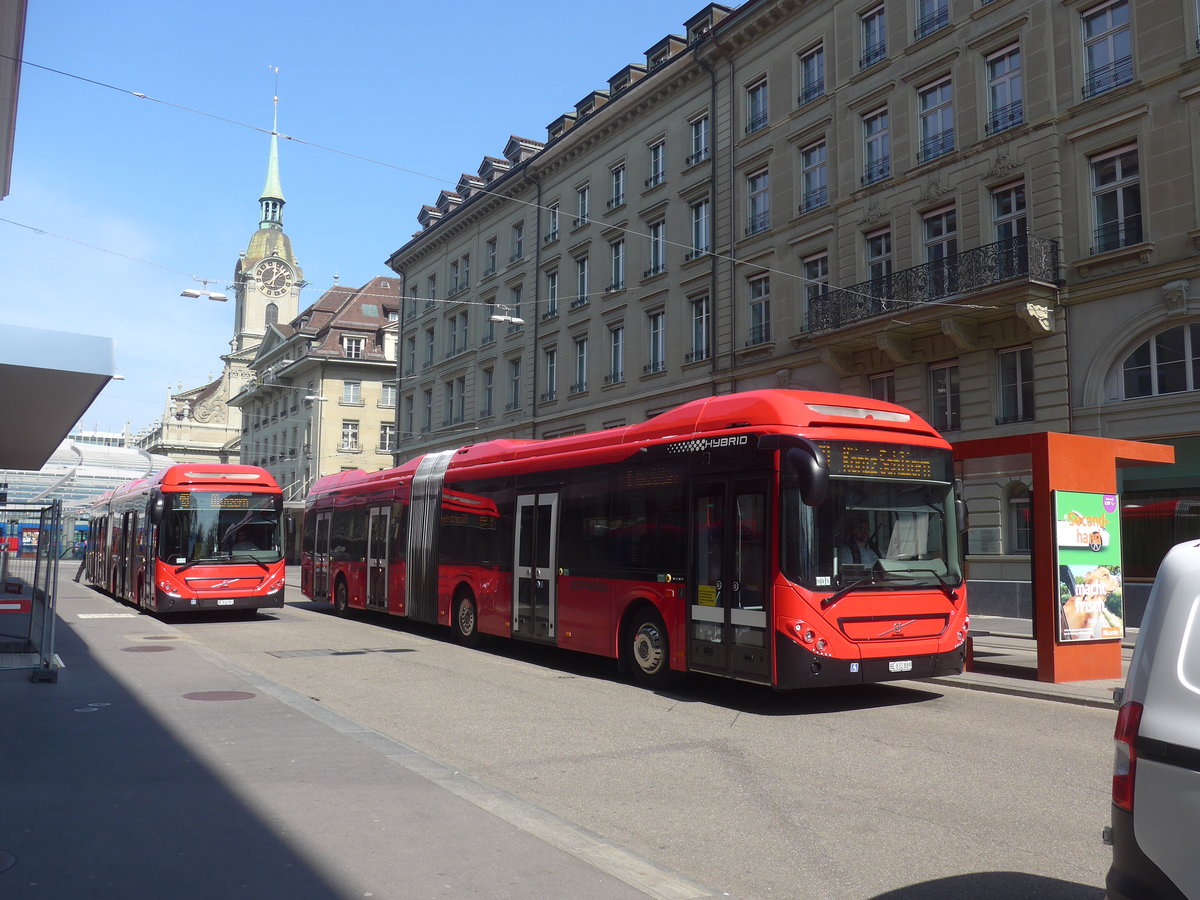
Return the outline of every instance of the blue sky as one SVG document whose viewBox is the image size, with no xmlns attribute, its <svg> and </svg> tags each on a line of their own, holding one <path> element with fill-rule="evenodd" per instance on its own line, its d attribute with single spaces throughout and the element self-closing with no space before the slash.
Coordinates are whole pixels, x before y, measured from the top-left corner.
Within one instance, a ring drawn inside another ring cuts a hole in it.
<svg viewBox="0 0 1200 900">
<path fill-rule="evenodd" d="M 121 380 L 109 384 L 84 417 L 85 428 L 139 430 L 161 416 L 168 389 L 196 386 L 218 371 L 232 333 L 233 305 L 180 298 L 195 276 L 222 291 L 258 222 L 258 198 L 265 180 L 275 74 L 279 68 L 279 131 L 300 141 L 281 141 L 280 168 L 285 199 L 284 224 L 308 282 L 302 308 L 335 282 L 355 286 L 388 272 L 383 261 L 418 229 L 416 212 L 488 155 L 500 156 L 510 134 L 545 140 L 545 126 L 629 62 L 644 62 L 644 51 L 703 7 L 703 0 L 608 0 L 601 6 L 537 0 L 513 5 L 457 0 L 442 2 L 245 3 L 222 0 L 192 5 L 130 0 L 30 0 L 24 50 L 22 71 L 11 193 L 0 205 L 0 322 L 114 337 Z"/>
</svg>

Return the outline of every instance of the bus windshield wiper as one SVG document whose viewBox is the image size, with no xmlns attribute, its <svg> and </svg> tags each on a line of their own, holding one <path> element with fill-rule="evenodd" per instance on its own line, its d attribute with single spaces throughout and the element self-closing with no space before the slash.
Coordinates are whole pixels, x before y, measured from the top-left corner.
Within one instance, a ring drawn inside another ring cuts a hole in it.
<svg viewBox="0 0 1200 900">
<path fill-rule="evenodd" d="M 952 589 L 947 581 L 936 571 L 930 570 L 939 583 L 940 587 L 953 604 L 957 604 L 959 600 L 957 592 Z"/>
<path fill-rule="evenodd" d="M 856 581 L 839 589 L 838 591 L 832 594 L 821 601 L 821 609 L 827 609 L 837 603 L 841 599 L 863 585 L 871 583 L 872 578 L 864 578 Z"/>
</svg>

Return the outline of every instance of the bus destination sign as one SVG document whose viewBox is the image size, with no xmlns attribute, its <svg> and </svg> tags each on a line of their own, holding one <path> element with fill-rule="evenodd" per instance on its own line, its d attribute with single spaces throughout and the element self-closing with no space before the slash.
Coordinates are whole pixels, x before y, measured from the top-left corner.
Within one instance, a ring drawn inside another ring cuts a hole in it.
<svg viewBox="0 0 1200 900">
<path fill-rule="evenodd" d="M 925 480 L 943 480 L 947 478 L 946 465 L 948 461 L 946 452 L 934 449 L 910 446 L 827 443 L 821 443 L 821 448 L 829 462 L 830 474 L 836 476 L 874 477 Z"/>
</svg>

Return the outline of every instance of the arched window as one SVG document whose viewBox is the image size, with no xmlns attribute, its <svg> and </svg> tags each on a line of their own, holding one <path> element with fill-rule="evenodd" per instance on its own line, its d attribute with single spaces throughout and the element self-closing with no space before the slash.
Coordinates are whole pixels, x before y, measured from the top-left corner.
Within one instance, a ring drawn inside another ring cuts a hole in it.
<svg viewBox="0 0 1200 900">
<path fill-rule="evenodd" d="M 1005 501 L 1004 541 L 1005 551 L 1010 554 L 1029 554 L 1031 550 L 1031 500 L 1029 488 L 1020 482 L 1010 485 L 1006 492 Z"/>
<path fill-rule="evenodd" d="M 274 303 L 268 303 L 265 312 L 265 323 L 267 327 L 277 324 L 278 318 L 278 306 Z"/>
<path fill-rule="evenodd" d="M 1122 398 L 1127 399 L 1200 390 L 1200 323 L 1177 326 L 1158 333 L 1134 349 L 1122 362 Z"/>
</svg>

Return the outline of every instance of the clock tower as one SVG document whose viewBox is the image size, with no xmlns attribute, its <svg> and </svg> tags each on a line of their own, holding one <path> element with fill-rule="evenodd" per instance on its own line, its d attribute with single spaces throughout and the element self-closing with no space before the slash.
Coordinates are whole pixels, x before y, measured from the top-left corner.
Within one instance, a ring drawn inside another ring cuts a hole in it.
<svg viewBox="0 0 1200 900">
<path fill-rule="evenodd" d="M 277 97 L 275 97 L 275 111 L 266 181 L 260 199 L 260 223 L 235 267 L 234 282 L 236 306 L 233 338 L 231 342 L 231 356 L 249 362 L 270 325 L 290 322 L 299 312 L 299 291 L 303 283 L 302 272 L 293 253 L 290 240 L 283 230 L 282 212 L 285 202 L 280 184 L 278 165 Z"/>
</svg>

